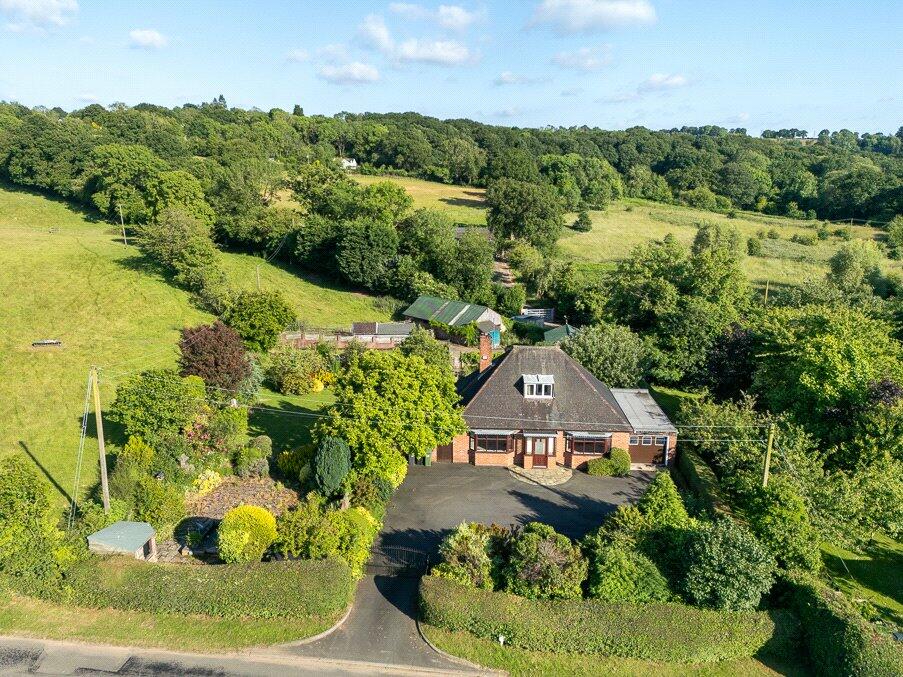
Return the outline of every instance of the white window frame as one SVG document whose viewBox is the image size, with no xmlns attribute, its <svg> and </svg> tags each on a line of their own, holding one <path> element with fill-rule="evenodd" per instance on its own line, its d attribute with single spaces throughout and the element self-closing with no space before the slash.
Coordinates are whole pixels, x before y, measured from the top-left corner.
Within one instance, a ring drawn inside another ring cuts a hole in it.
<svg viewBox="0 0 903 677">
<path fill-rule="evenodd" d="M 629 437 L 629 445 L 631 445 L 635 446 L 639 445 L 639 436 L 635 435 Z"/>
<path fill-rule="evenodd" d="M 651 446 L 653 443 L 653 436 L 648 436 L 644 435 L 643 437 L 642 435 L 642 443 L 641 441 L 642 446 Z"/>
</svg>

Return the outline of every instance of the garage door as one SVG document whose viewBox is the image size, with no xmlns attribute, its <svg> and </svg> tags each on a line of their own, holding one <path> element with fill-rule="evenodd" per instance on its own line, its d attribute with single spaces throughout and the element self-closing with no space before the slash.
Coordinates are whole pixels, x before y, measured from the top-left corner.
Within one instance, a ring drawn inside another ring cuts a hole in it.
<svg viewBox="0 0 903 677">
<path fill-rule="evenodd" d="M 664 462 L 664 450 L 667 443 L 667 437 L 645 436 L 630 437 L 629 451 L 632 463 L 660 464 Z"/>
<path fill-rule="evenodd" d="M 452 444 L 448 444 L 446 445 L 441 445 L 437 446 L 437 453 L 436 458 L 437 462 L 445 462 L 449 463 L 453 462 L 453 453 Z"/>
</svg>

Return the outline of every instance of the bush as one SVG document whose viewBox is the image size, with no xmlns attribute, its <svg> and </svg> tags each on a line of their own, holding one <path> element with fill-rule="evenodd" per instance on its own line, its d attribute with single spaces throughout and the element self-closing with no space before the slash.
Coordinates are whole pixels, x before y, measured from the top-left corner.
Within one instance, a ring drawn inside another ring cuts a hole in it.
<svg viewBox="0 0 903 677">
<path fill-rule="evenodd" d="M 65 535 L 56 526 L 58 516 L 49 486 L 38 474 L 32 465 L 20 457 L 10 457 L 0 461 L 0 579 L 0 583 L 6 583 L 25 593 L 35 593 L 45 590 L 57 590 L 63 573 L 72 560 L 72 552 L 64 544 Z"/>
<path fill-rule="evenodd" d="M 769 239 L 775 240 L 780 239 L 780 233 L 776 228 L 772 228 L 767 231 L 766 236 Z"/>
<path fill-rule="evenodd" d="M 757 607 L 763 594 L 769 591 L 774 581 L 775 565 L 771 556 L 753 535 L 730 518 L 724 517 L 693 532 L 689 537 L 684 558 L 684 573 L 680 583 L 681 592 L 687 600 L 699 606 L 730 610 L 751 610 Z"/>
<path fill-rule="evenodd" d="M 684 528 L 689 524 L 689 516 L 678 491 L 668 472 L 664 471 L 658 473 L 650 483 L 644 494 L 637 503 L 637 508 L 651 527 L 661 527 Z"/>
<path fill-rule="evenodd" d="M 298 448 L 290 451 L 284 451 L 279 454 L 276 459 L 276 465 L 280 472 L 288 479 L 299 482 L 303 485 L 307 480 L 311 471 L 310 465 L 315 451 L 313 444 L 305 444 Z"/>
<path fill-rule="evenodd" d="M 128 465 L 139 469 L 143 471 L 147 471 L 153 462 L 155 453 L 153 448 L 149 445 L 139 436 L 132 435 L 117 455 L 116 460 L 117 467 L 120 465 Z"/>
<path fill-rule="evenodd" d="M 890 676 L 903 674 L 903 651 L 888 637 L 876 631 L 874 627 L 864 620 L 851 601 L 840 592 L 832 590 L 811 575 L 799 573 L 789 575 L 782 583 L 785 593 L 785 598 L 801 623 L 803 641 L 808 651 L 812 664 L 818 666 L 819 674 L 829 677 L 839 677 L 849 675 Z"/>
<path fill-rule="evenodd" d="M 269 354 L 269 365 L 266 372 L 268 379 L 277 391 L 283 394 L 291 394 L 298 395 L 312 392 L 315 382 L 322 373 L 326 371 L 327 365 L 323 357 L 315 348 L 299 349 L 283 343 Z"/>
<path fill-rule="evenodd" d="M 394 493 L 394 488 L 390 482 L 383 477 L 368 475 L 358 475 L 352 483 L 350 502 L 351 506 L 366 508 L 377 520 L 381 520 L 385 512 L 386 505 Z"/>
<path fill-rule="evenodd" d="M 504 593 L 468 588 L 438 577 L 424 577 L 420 589 L 420 608 L 425 622 L 448 630 L 469 632 L 479 637 L 496 641 L 504 635 L 506 645 L 528 650 L 565 652 L 686 663 L 715 662 L 752 656 L 775 636 L 783 637 L 793 631 L 793 621 L 789 615 L 774 613 L 774 621 L 765 612 L 729 612 L 698 609 L 672 603 L 653 603 L 642 605 L 608 603 L 596 600 L 532 600 Z"/>
<path fill-rule="evenodd" d="M 175 485 L 158 480 L 151 476 L 140 476 L 134 486 L 133 503 L 135 516 L 138 520 L 148 522 L 158 531 L 164 530 L 176 524 L 185 516 L 184 495 L 182 489 Z"/>
<path fill-rule="evenodd" d="M 369 556 L 370 549 L 381 525 L 366 509 L 358 507 L 339 511 L 325 511 L 322 498 L 311 492 L 303 503 L 281 515 L 277 524 L 278 535 L 275 544 L 276 551 L 288 558 L 319 559 L 338 556 L 347 563 L 355 577 L 359 577 Z"/>
<path fill-rule="evenodd" d="M 503 575 L 507 592 L 534 599 L 561 599 L 580 598 L 582 594 L 581 586 L 587 575 L 587 563 L 580 551 L 566 536 L 557 533 L 551 526 L 532 521 L 514 538 L 507 566 Z"/>
<path fill-rule="evenodd" d="M 496 295 L 496 302 L 495 306 L 499 313 L 508 317 L 520 314 L 526 302 L 526 291 L 523 285 L 519 284 L 512 284 L 511 286 L 495 285 Z"/>
<path fill-rule="evenodd" d="M 244 407 L 227 407 L 213 412 L 207 424 L 206 431 L 208 438 L 207 444 L 212 450 L 228 454 L 241 447 L 247 439 L 248 423 L 248 409 Z"/>
<path fill-rule="evenodd" d="M 816 236 L 808 233 L 804 234 L 795 234 L 791 237 L 791 241 L 798 244 L 805 246 L 811 246 L 815 244 L 817 240 Z"/>
<path fill-rule="evenodd" d="M 750 256 L 762 256 L 763 252 L 763 247 L 762 243 L 760 239 L 754 237 L 750 237 L 747 241 L 747 254 Z"/>
<path fill-rule="evenodd" d="M 204 384 L 200 378 L 193 376 L 182 378 L 174 370 L 150 370 L 130 377 L 118 386 L 115 399 L 110 410 L 110 419 L 122 424 L 127 435 L 141 436 L 144 440 L 153 440 L 163 433 L 178 433 L 193 421 L 206 400 Z"/>
<path fill-rule="evenodd" d="M 181 355 L 179 362 L 181 376 L 195 375 L 203 379 L 215 399 L 227 399 L 226 394 L 236 395 L 241 385 L 251 374 L 251 365 L 241 338 L 236 331 L 217 320 L 213 324 L 183 329 L 179 347 Z"/>
<path fill-rule="evenodd" d="M 252 446 L 248 446 L 236 452 L 233 458 L 233 463 L 236 475 L 242 478 L 251 477 L 264 477 L 269 475 L 269 455 L 265 450 Z"/>
<path fill-rule="evenodd" d="M 592 222 L 587 211 L 583 210 L 578 213 L 578 216 L 572 226 L 574 230 L 582 232 L 589 232 L 592 228 Z"/>
<path fill-rule="evenodd" d="M 319 445 L 313 459 L 313 475 L 315 484 L 324 496 L 329 497 L 335 495 L 340 489 L 350 470 L 351 464 L 351 455 L 350 448 L 344 440 L 334 437 L 325 437 Z"/>
<path fill-rule="evenodd" d="M 618 506 L 616 510 L 607 516 L 595 534 L 588 535 L 586 540 L 595 539 L 603 544 L 614 543 L 621 543 L 632 548 L 637 544 L 648 525 L 644 516 L 634 505 L 623 504 Z"/>
<path fill-rule="evenodd" d="M 276 538 L 276 521 L 274 515 L 264 508 L 250 505 L 242 505 L 228 511 L 219 526 L 218 534 L 219 542 L 219 555 L 226 563 L 259 562 L 267 549 Z"/>
<path fill-rule="evenodd" d="M 611 450 L 610 457 L 594 459 L 590 460 L 587 464 L 587 474 L 595 476 L 608 476 L 625 477 L 629 475 L 631 467 L 631 461 L 629 452 L 623 449 L 616 448 Z"/>
<path fill-rule="evenodd" d="M 225 322 L 240 335 L 249 349 L 259 352 L 267 352 L 275 346 L 279 335 L 295 318 L 294 312 L 281 293 L 274 291 L 250 291 L 240 293 L 224 315 Z"/>
<path fill-rule="evenodd" d="M 491 563 L 488 552 L 489 546 L 489 534 L 472 524 L 462 523 L 444 539 L 439 549 L 443 562 L 433 569 L 432 574 L 454 580 L 464 585 L 485 589 L 493 589 Z"/>
<path fill-rule="evenodd" d="M 615 546 L 607 546 L 597 549 L 589 558 L 589 573 L 586 588 L 587 596 L 610 602 L 636 602 L 669 601 L 672 597 L 667 581 L 650 559 L 630 548 Z"/>
<path fill-rule="evenodd" d="M 349 568 L 339 560 L 234 564 L 214 566 L 197 566 L 153 564 L 117 557 L 104 559 L 92 558 L 77 565 L 70 571 L 66 581 L 71 588 L 71 602 L 80 606 L 184 615 L 197 614 L 227 618 L 289 618 L 313 616 L 335 616 L 348 606 L 352 591 L 352 581 Z"/>
</svg>

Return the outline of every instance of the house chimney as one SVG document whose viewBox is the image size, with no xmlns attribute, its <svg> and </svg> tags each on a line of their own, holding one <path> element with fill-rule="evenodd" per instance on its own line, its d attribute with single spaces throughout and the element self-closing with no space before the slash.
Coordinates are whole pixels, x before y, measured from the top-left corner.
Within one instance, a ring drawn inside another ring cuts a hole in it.
<svg viewBox="0 0 903 677">
<path fill-rule="evenodd" d="M 479 366 L 479 373 L 485 371 L 490 365 L 492 361 L 492 350 L 491 341 L 489 335 L 482 332 L 479 339 L 479 351 L 480 355 Z"/>
</svg>

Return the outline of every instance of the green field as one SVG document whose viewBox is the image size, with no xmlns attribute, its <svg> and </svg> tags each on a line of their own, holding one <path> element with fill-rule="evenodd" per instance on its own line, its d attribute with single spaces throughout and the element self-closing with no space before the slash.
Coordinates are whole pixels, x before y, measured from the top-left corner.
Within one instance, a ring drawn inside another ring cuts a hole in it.
<svg viewBox="0 0 903 677">
<path fill-rule="evenodd" d="M 661 239 L 670 233 L 686 245 L 691 243 L 700 222 L 721 223 L 735 227 L 744 239 L 755 236 L 760 231 L 774 228 L 780 233 L 780 240 L 763 240 L 764 253 L 761 257 L 745 257 L 743 267 L 753 284 L 761 289 L 767 281 L 772 287 L 795 285 L 807 279 L 821 279 L 826 274 L 828 261 L 843 241 L 836 237 L 808 246 L 790 242 L 794 234 L 815 234 L 815 222 L 740 211 L 734 219 L 718 213 L 636 199 L 622 199 L 602 211 L 591 211 L 592 231 L 583 233 L 567 228 L 559 241 L 560 250 L 582 265 L 582 269 L 590 274 L 611 268 L 617 261 L 626 257 L 634 246 L 652 239 Z M 404 186 L 413 199 L 415 207 L 444 210 L 456 223 L 466 225 L 485 225 L 484 190 L 396 176 L 355 176 L 356 180 L 367 184 L 382 180 L 391 180 Z M 879 239 L 882 231 L 866 226 L 854 226 L 852 230 L 854 237 L 865 239 Z M 884 262 L 887 270 L 903 271 L 903 263 L 888 261 Z M 567 214 L 566 221 L 569 225 L 576 218 L 576 214 Z M 840 226 L 830 225 L 831 230 Z"/>
<path fill-rule="evenodd" d="M 193 306 L 189 294 L 172 286 L 132 245 L 124 246 L 115 228 L 72 209 L 68 204 L 24 191 L 0 188 L 0 426 L 0 454 L 28 454 L 57 488 L 62 501 L 72 490 L 87 372 L 92 363 L 102 367 L 102 399 L 107 406 L 114 394 L 115 382 L 138 370 L 175 365 L 180 329 L 213 319 Z M 261 263 L 261 287 L 282 290 L 305 322 L 313 326 L 345 326 L 353 320 L 388 319 L 388 312 L 377 309 L 373 298 L 304 280 L 287 270 Z M 276 445 L 304 438 L 312 418 L 259 411 L 251 421 L 258 431 L 278 420 L 282 422 Z M 236 286 L 256 288 L 255 267 L 261 260 L 247 255 L 225 254 L 225 267 Z M 88 487 L 97 475 L 96 444 L 92 438 L 84 456 L 82 488 Z M 269 394 L 273 409 L 298 412 L 323 406 L 315 401 L 294 402 Z M 31 348 L 32 341 L 51 338 L 63 340 L 63 348 Z M 115 440 L 115 430 L 111 425 L 107 435 Z"/>
<path fill-rule="evenodd" d="M 457 225 L 468 226 L 486 226 L 485 189 L 446 184 L 405 177 L 383 176 L 353 175 L 353 178 L 363 184 L 367 185 L 380 181 L 390 180 L 403 185 L 412 198 L 415 208 L 428 208 L 444 211 Z"/>
<path fill-rule="evenodd" d="M 826 544 L 822 546 L 824 560 L 829 578 L 838 588 L 848 594 L 854 599 L 866 599 L 874 606 L 882 620 L 895 627 L 903 628 L 903 544 L 882 536 L 878 536 L 858 554 L 836 546 Z"/>
</svg>

